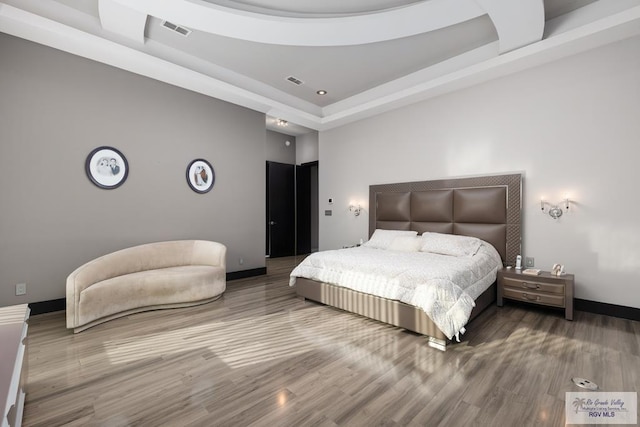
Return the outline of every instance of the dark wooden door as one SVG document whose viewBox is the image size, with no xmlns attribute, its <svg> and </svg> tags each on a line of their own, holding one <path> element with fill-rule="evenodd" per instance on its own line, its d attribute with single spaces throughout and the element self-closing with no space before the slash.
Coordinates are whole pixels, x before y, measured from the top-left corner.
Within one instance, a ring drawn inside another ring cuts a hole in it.
<svg viewBox="0 0 640 427">
<path fill-rule="evenodd" d="M 317 229 L 317 192 L 317 181 L 318 161 L 306 163 L 296 167 L 296 230 L 297 234 L 296 244 L 297 254 L 308 254 L 312 252 L 314 240 L 314 236 L 313 232 Z"/>
<path fill-rule="evenodd" d="M 273 258 L 278 257 L 295 255 L 295 172 L 294 165 L 274 162 L 267 162 L 267 216 L 266 220 L 267 242 L 267 255 Z"/>
</svg>

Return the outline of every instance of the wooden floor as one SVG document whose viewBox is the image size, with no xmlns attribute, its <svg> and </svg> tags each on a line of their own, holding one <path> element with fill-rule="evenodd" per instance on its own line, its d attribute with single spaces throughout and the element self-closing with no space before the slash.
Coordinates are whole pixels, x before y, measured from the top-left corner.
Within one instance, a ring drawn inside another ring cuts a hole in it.
<svg viewBox="0 0 640 427">
<path fill-rule="evenodd" d="M 29 332 L 27 392 L 24 426 L 338 426 L 469 426 L 565 426 L 565 391 L 583 391 L 570 383 L 573 376 L 591 379 L 605 391 L 640 391 L 640 323 L 577 311 L 573 322 L 565 321 L 561 311 L 542 311 L 506 303 L 504 308 L 491 307 L 469 325 L 462 343 L 451 345 L 445 353 L 428 347 L 423 337 L 328 307 L 297 299 L 287 277 L 297 260 L 293 258 L 269 260 L 267 276 L 229 282 L 223 299 L 202 306 L 142 313 L 105 323 L 75 335 L 65 329 L 64 311 L 31 317 Z"/>
</svg>

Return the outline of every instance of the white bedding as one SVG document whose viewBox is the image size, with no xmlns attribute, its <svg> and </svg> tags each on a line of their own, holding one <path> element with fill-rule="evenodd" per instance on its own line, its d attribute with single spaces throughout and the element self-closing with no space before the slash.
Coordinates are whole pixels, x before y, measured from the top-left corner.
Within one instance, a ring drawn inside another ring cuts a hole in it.
<svg viewBox="0 0 640 427">
<path fill-rule="evenodd" d="M 294 286 L 297 276 L 341 286 L 365 293 L 399 301 L 421 308 L 449 339 L 458 338 L 469 318 L 472 309 L 475 305 L 474 300 L 496 280 L 497 272 L 502 265 L 501 259 L 494 247 L 484 241 L 475 255 L 468 257 L 459 257 L 423 252 L 404 252 L 364 247 L 325 251 L 312 254 L 292 271 L 289 285 Z"/>
</svg>

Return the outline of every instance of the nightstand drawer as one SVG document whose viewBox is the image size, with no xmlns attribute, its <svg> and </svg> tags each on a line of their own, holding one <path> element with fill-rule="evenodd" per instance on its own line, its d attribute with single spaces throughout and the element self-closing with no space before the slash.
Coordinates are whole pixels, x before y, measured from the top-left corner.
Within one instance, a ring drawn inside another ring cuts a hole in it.
<svg viewBox="0 0 640 427">
<path fill-rule="evenodd" d="M 565 285 L 563 284 L 546 283 L 541 281 L 537 281 L 533 276 L 531 280 L 522 277 L 515 279 L 507 277 L 503 277 L 503 285 L 506 287 L 513 288 L 519 290 L 523 290 L 537 292 L 550 293 L 564 295 L 565 291 Z"/>
<path fill-rule="evenodd" d="M 514 289 L 506 286 L 503 291 L 504 293 L 504 298 L 527 302 L 560 307 L 565 307 L 565 298 L 563 294 L 558 295 L 546 294 L 528 290 Z"/>
</svg>

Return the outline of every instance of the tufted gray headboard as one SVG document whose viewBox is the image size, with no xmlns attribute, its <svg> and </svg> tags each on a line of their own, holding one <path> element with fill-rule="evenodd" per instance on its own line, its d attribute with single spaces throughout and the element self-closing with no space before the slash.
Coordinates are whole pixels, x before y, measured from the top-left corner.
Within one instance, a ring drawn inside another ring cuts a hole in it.
<svg viewBox="0 0 640 427">
<path fill-rule="evenodd" d="M 515 259 L 521 250 L 521 208 L 522 174 L 512 174 L 402 183 L 375 185 L 370 185 L 369 198 L 370 213 L 369 222 L 369 236 L 376 228 L 387 229 L 414 230 L 420 233 L 426 231 L 473 236 L 491 243 L 499 252 L 505 264 L 515 265 Z"/>
</svg>

